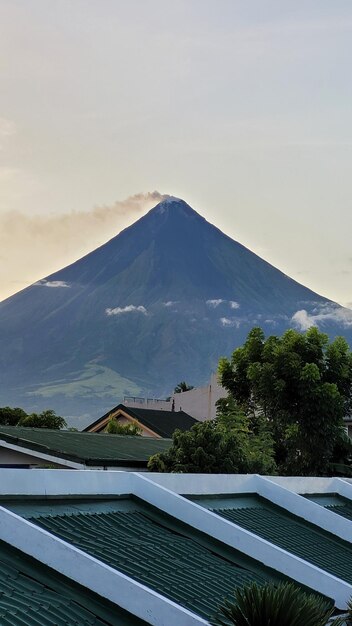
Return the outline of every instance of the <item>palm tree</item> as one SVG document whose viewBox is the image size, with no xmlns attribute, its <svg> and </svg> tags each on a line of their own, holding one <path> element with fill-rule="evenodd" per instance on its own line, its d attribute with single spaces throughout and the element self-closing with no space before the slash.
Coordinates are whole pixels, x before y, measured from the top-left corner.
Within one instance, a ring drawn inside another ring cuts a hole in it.
<svg viewBox="0 0 352 626">
<path fill-rule="evenodd" d="M 175 387 L 174 392 L 175 393 L 179 393 L 183 392 L 188 391 L 194 388 L 193 386 L 189 385 L 184 381 L 182 381 Z"/>
</svg>

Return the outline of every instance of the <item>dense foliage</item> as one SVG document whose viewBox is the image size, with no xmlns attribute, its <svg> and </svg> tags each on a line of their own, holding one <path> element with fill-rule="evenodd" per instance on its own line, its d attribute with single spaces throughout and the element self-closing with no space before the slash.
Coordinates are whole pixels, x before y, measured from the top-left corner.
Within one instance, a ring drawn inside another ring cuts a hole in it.
<svg viewBox="0 0 352 626">
<path fill-rule="evenodd" d="M 234 401 L 230 398 L 228 402 L 224 400 L 219 409 L 219 414 L 215 420 L 210 420 L 196 424 L 188 431 L 183 432 L 177 429 L 173 435 L 173 444 L 167 452 L 156 454 L 150 458 L 148 466 L 150 471 L 173 472 L 208 473 L 272 473 L 276 470 L 273 458 L 273 441 L 264 424 L 257 428 L 256 434 L 251 430 L 248 418 L 239 410 Z"/>
<path fill-rule="evenodd" d="M 18 407 L 12 408 L 7 406 L 5 407 L 0 407 L 0 425 L 7 426 L 15 426 L 19 423 L 21 419 L 27 418 L 27 413 L 22 409 Z"/>
<path fill-rule="evenodd" d="M 36 413 L 28 414 L 21 408 L 0 407 L 0 425 L 13 426 L 29 427 L 53 429 L 58 430 L 66 427 L 67 423 L 63 417 L 56 415 L 55 411 L 48 409 L 39 414 Z"/>
<path fill-rule="evenodd" d="M 231 397 L 242 407 L 254 430 L 258 420 L 265 419 L 269 425 L 275 442 L 275 456 L 280 473 L 312 475 L 326 474 L 334 457 L 334 451 L 341 441 L 343 430 L 343 416 L 350 414 L 352 401 L 352 356 L 346 341 L 340 337 L 329 343 L 328 336 L 311 327 L 305 334 L 290 329 L 280 337 L 272 336 L 266 339 L 261 328 L 253 328 L 244 345 L 234 351 L 231 359 L 221 359 L 219 369 L 221 382 Z"/>
<path fill-rule="evenodd" d="M 132 436 L 137 436 L 141 435 L 141 430 L 137 424 L 121 424 L 114 418 L 110 418 L 105 431 L 110 434 L 114 434 Z"/>
<path fill-rule="evenodd" d="M 333 607 L 320 597 L 305 593 L 301 589 L 290 583 L 282 583 L 277 586 L 269 583 L 261 587 L 254 583 L 236 590 L 233 601 L 227 599 L 220 609 L 225 619 L 219 618 L 217 623 L 222 626 L 271 626 L 325 626 L 332 614 Z"/>
</svg>

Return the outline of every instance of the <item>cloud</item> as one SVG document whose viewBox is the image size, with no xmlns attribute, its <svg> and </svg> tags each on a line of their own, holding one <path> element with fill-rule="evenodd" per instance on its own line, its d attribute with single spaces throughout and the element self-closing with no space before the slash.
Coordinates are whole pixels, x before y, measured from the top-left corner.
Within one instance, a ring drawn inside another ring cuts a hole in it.
<svg viewBox="0 0 352 626">
<path fill-rule="evenodd" d="M 143 306 L 139 306 L 129 305 L 124 307 L 108 308 L 105 311 L 108 316 L 112 316 L 124 314 L 134 312 L 139 312 L 145 314 L 143 315 L 147 315 L 147 309 Z"/>
<path fill-rule="evenodd" d="M 170 301 L 172 300 L 165 302 L 162 304 L 166 307 L 170 307 L 174 305 L 178 304 L 178 301 Z"/>
<path fill-rule="evenodd" d="M 75 261 L 104 243 L 134 221 L 139 216 L 167 197 L 155 191 L 148 193 L 140 193 L 108 206 L 95 207 L 90 211 L 73 212 L 57 215 L 30 215 L 25 212 L 8 212 L 0 215 L 0 249 L 3 260 L 0 266 L 0 300 L 14 293 L 16 289 L 14 281 L 21 281 L 23 286 L 27 286 Z M 9 169 L 0 168 L 0 178 L 11 176 L 13 172 Z"/>
<path fill-rule="evenodd" d="M 215 308 L 219 306 L 221 304 L 225 302 L 225 300 L 221 299 L 210 299 L 206 301 L 206 304 L 211 308 Z"/>
<path fill-rule="evenodd" d="M 340 325 L 346 328 L 352 326 L 352 312 L 351 310 L 332 303 L 326 303 L 314 308 L 311 314 L 304 309 L 296 311 L 290 321 L 300 330 L 304 331 L 309 329 L 310 327 L 324 325 L 325 322 L 332 322 Z"/>
<path fill-rule="evenodd" d="M 234 318 L 230 318 L 222 317 L 221 319 L 220 317 L 220 322 L 223 327 L 234 327 L 239 328 L 241 322 L 240 321 L 240 320 Z"/>
<path fill-rule="evenodd" d="M 42 279 L 33 284 L 35 285 L 33 286 L 42 286 L 52 288 L 68 288 L 71 286 L 65 281 L 57 280 L 53 281 L 49 281 L 45 279 Z"/>
<path fill-rule="evenodd" d="M 236 309 L 240 308 L 240 304 L 238 302 L 234 301 L 229 301 L 230 308 L 232 309 Z"/>
</svg>

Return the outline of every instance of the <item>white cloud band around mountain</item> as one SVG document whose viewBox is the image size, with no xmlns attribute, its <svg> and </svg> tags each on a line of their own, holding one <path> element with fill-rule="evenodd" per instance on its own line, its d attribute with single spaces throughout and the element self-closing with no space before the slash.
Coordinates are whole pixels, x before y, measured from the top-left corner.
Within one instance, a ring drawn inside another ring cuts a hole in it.
<svg viewBox="0 0 352 626">
<path fill-rule="evenodd" d="M 352 310 L 340 306 L 333 303 L 326 303 L 317 307 L 310 313 L 304 309 L 296 311 L 291 319 L 292 323 L 300 330 L 304 331 L 309 329 L 310 327 L 315 326 L 324 325 L 324 322 L 333 322 L 346 328 L 352 326 Z"/>
<path fill-rule="evenodd" d="M 210 299 L 206 301 L 206 304 L 211 308 L 216 308 L 221 304 L 225 302 L 225 300 L 221 299 Z"/>
<path fill-rule="evenodd" d="M 240 304 L 237 302 L 233 300 L 228 300 L 220 298 L 216 299 L 208 299 L 206 302 L 207 306 L 214 309 L 218 307 L 219 305 L 224 304 L 228 304 L 231 309 L 236 309 L 240 308 Z"/>
<path fill-rule="evenodd" d="M 145 315 L 147 315 L 147 310 L 144 306 L 140 305 L 138 306 L 132 305 L 128 305 L 124 307 L 107 308 L 105 311 L 108 316 L 113 316 L 130 313 L 133 312 L 139 312 Z"/>
<path fill-rule="evenodd" d="M 220 317 L 220 324 L 225 328 L 232 328 L 234 327 L 239 328 L 240 324 L 241 323 L 239 319 L 222 317 L 221 319 Z"/>
<path fill-rule="evenodd" d="M 71 286 L 65 281 L 58 280 L 54 281 L 50 281 L 43 279 L 42 279 L 33 284 L 36 286 L 40 286 L 52 288 L 68 288 Z"/>
</svg>

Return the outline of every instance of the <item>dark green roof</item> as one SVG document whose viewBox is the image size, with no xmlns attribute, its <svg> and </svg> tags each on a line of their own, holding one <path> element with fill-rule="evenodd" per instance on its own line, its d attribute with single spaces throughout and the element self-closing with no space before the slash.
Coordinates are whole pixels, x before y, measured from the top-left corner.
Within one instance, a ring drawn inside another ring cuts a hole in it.
<svg viewBox="0 0 352 626">
<path fill-rule="evenodd" d="M 337 494 L 325 494 L 323 495 L 317 494 L 310 496 L 305 496 L 309 499 L 323 506 L 327 509 L 346 518 L 347 519 L 352 521 L 352 502 L 349 500 Z"/>
<path fill-rule="evenodd" d="M 159 452 L 167 451 L 171 444 L 171 440 L 105 434 L 85 433 L 34 428 L 14 427 L 8 427 L 0 426 L 0 439 L 23 447 L 29 450 L 41 452 L 57 457 L 92 466 L 118 466 L 145 467 L 150 456 Z"/>
<path fill-rule="evenodd" d="M 108 417 L 120 409 L 122 410 L 148 428 L 163 438 L 168 438 L 172 436 L 173 432 L 177 429 L 183 430 L 188 430 L 199 421 L 183 411 L 172 411 L 149 409 L 135 408 L 128 407 L 122 404 L 119 404 L 83 430 L 84 433 L 97 426 Z"/>
<path fill-rule="evenodd" d="M 273 577 L 271 572 L 258 563 L 223 545 L 191 529 L 134 499 L 128 498 L 94 505 L 95 509 L 86 504 L 79 513 L 76 506 L 66 503 L 66 512 L 61 507 L 56 515 L 47 509 L 49 503 L 44 503 L 42 510 L 35 505 L 35 515 L 28 519 L 138 581 L 203 617 L 213 619 L 224 597 L 230 594 L 238 587 L 254 581 L 261 583 Z"/>
<path fill-rule="evenodd" d="M 115 605 L 99 597 L 16 550 L 0 541 L 0 626 L 73 626 L 139 626 L 146 623 L 133 617 Z"/>
<path fill-rule="evenodd" d="M 215 499 L 212 504 L 209 500 L 204 504 L 219 515 L 291 553 L 309 562 L 352 585 L 352 545 L 328 532 L 306 521 L 287 512 L 280 507 L 273 505 L 263 498 L 251 495 L 247 497 L 241 495 L 238 499 L 234 496 L 228 498 L 226 503 L 224 497 L 219 507 Z M 197 502 L 202 504 L 202 500 L 197 498 Z"/>
</svg>

